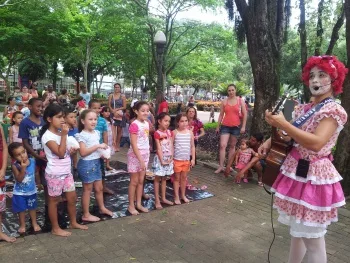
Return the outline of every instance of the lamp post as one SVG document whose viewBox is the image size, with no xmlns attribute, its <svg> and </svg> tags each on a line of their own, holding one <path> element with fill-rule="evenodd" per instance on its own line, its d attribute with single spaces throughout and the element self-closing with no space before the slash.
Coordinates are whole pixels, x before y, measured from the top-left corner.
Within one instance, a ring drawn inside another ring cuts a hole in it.
<svg viewBox="0 0 350 263">
<path fill-rule="evenodd" d="M 154 41 L 155 46 L 156 44 L 157 63 L 157 95 L 160 91 L 163 92 L 164 90 L 163 69 L 164 56 L 164 51 L 166 43 L 166 38 L 165 34 L 161 31 L 159 31 L 155 34 Z"/>
<path fill-rule="evenodd" d="M 141 97 L 141 100 L 145 100 L 147 91 L 145 88 L 145 78 L 146 80 L 145 76 L 142 75 L 140 78 L 141 86 L 141 93 L 142 91 L 141 95 L 142 93 Z"/>
</svg>

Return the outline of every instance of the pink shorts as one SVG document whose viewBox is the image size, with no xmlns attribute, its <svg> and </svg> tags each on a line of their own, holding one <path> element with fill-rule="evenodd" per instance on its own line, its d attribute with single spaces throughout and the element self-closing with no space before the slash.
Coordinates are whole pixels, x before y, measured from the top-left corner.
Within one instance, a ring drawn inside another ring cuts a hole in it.
<svg viewBox="0 0 350 263">
<path fill-rule="evenodd" d="M 128 171 L 129 173 L 133 173 L 140 172 L 141 170 L 140 162 L 133 151 L 129 151 L 127 155 L 127 165 Z M 149 162 L 150 154 L 149 150 L 140 150 L 141 156 L 145 164 L 146 170 Z"/>
<path fill-rule="evenodd" d="M 56 175 L 52 175 L 45 173 L 45 178 L 47 182 L 48 194 L 49 196 L 54 197 L 60 196 L 63 192 L 71 192 L 75 191 L 75 187 L 74 180 L 72 174 Z"/>
</svg>

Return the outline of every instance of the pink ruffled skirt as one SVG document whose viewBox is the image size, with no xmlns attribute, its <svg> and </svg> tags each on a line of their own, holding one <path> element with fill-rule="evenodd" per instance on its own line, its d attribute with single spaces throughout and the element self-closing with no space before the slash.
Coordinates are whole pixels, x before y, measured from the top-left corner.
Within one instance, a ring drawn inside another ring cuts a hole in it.
<svg viewBox="0 0 350 263">
<path fill-rule="evenodd" d="M 345 204 L 345 200 L 342 188 L 339 182 L 336 182 L 332 184 L 313 184 L 312 181 L 301 182 L 280 173 L 277 178 L 271 190 L 275 193 L 274 207 L 279 211 L 279 221 L 284 224 L 291 226 L 291 235 L 296 237 L 317 238 L 322 236 L 326 233 L 326 229 L 329 224 L 338 220 L 337 213 L 337 207 L 343 206 Z"/>
</svg>

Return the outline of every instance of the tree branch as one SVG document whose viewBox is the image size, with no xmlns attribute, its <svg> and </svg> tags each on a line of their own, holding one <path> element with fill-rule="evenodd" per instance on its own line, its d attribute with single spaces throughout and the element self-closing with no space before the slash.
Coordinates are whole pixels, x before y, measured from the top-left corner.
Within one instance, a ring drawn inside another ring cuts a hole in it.
<svg viewBox="0 0 350 263">
<path fill-rule="evenodd" d="M 235 0 L 236 6 L 241 16 L 241 17 L 245 24 L 249 18 L 248 19 L 248 14 L 249 8 L 246 1 L 244 0 Z"/>
<path fill-rule="evenodd" d="M 338 18 L 336 23 L 333 28 L 330 42 L 326 53 L 327 55 L 331 55 L 333 53 L 333 49 L 336 43 L 339 38 L 339 32 L 341 28 L 344 23 L 345 13 L 344 6 L 344 2 L 342 5 L 342 10 L 340 15 Z"/>
</svg>

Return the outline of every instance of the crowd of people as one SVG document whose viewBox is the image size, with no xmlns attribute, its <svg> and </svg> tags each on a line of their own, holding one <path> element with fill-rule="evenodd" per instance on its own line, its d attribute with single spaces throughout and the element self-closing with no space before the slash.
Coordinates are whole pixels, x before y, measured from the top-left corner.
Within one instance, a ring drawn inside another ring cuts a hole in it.
<svg viewBox="0 0 350 263">
<path fill-rule="evenodd" d="M 131 108 L 127 109 L 125 96 L 121 92 L 121 85 L 116 83 L 106 105 L 102 105 L 83 89 L 80 97 L 72 101 L 64 90 L 58 98 L 50 85 L 41 100 L 34 92 L 24 87 L 20 90 L 16 88 L 6 107 L 4 116 L 12 125 L 9 130 L 10 144 L 6 146 L 4 132 L 1 128 L 0 150 L 2 155 L 0 166 L 0 190 L 4 185 L 4 178 L 8 153 L 11 157 L 11 163 L 15 182 L 12 200 L 12 211 L 19 214 L 19 233 L 25 233 L 25 213 L 28 209 L 34 231 L 41 231 L 36 219 L 37 197 L 37 187 L 43 187 L 45 195 L 45 206 L 52 228 L 52 234 L 68 237 L 71 233 L 60 228 L 57 217 L 57 206 L 64 192 L 67 201 L 71 227 L 86 230 L 87 226 L 76 223 L 76 205 L 75 180 L 80 179 L 83 185 L 82 206 L 82 221 L 95 222 L 101 219 L 89 213 L 90 195 L 94 188 L 99 213 L 114 216 L 104 205 L 103 192 L 114 194 L 104 183 L 105 169 L 113 169 L 110 164 L 111 153 L 118 152 L 126 142 L 130 145 L 127 155 L 127 169 L 130 174 L 130 182 L 128 191 L 129 205 L 127 209 L 132 216 L 149 210 L 142 206 L 141 198 L 147 198 L 144 192 L 144 180 L 150 162 L 155 177 L 154 184 L 155 207 L 162 210 L 162 204 L 170 205 L 190 202 L 186 196 L 187 178 L 189 172 L 196 163 L 196 147 L 199 138 L 205 134 L 202 122 L 197 117 L 197 112 L 191 97 L 185 114 L 181 112 L 183 97 L 178 93 L 176 124 L 174 130 L 170 130 L 171 119 L 167 102 L 162 93 L 157 94 L 155 111 L 154 105 L 145 101 L 132 100 Z M 293 123 L 287 122 L 282 113 L 274 114 L 267 110 L 264 119 L 272 126 L 278 128 L 281 139 L 291 143 L 293 147 L 283 164 L 272 189 L 275 195 L 274 207 L 278 209 L 280 222 L 290 226 L 291 241 L 289 262 L 301 262 L 307 250 L 310 262 L 327 262 L 324 236 L 331 222 L 337 221 L 337 208 L 346 203 L 340 183 L 341 177 L 332 164 L 331 152 L 341 131 L 347 120 L 347 113 L 332 97 L 342 92 L 342 85 L 348 70 L 335 56 L 316 56 L 309 59 L 304 67 L 302 77 L 305 84 L 309 86 L 312 97 L 310 103 L 296 106 Z M 217 132 L 220 136 L 219 168 L 214 172 L 229 175 L 233 166 L 237 171 L 235 183 L 248 182 L 248 170 L 253 167 L 257 172 L 259 185 L 263 185 L 262 179 L 266 156 L 271 147 L 271 139 L 264 140 L 262 133 L 252 134 L 249 139 L 245 136 L 247 119 L 246 103 L 237 95 L 235 84 L 227 86 L 228 97 L 221 102 Z M 173 175 L 174 200 L 168 200 L 165 193 L 166 178 Z M 6 205 L 4 193 L 0 191 L 0 222 Z M 10 242 L 16 240 L 0 232 L 0 238 Z M 228 162 L 225 169 L 226 148 L 229 144 Z M 154 159 L 150 160 L 150 151 L 155 151 Z M 239 146 L 236 151 L 238 137 L 240 137 Z"/>
<path fill-rule="evenodd" d="M 149 212 L 141 203 L 142 198 L 148 198 L 143 191 L 145 176 L 150 161 L 151 170 L 154 174 L 155 203 L 156 209 L 162 209 L 162 204 L 170 205 L 190 202 L 185 193 L 188 182 L 187 174 L 195 164 L 195 147 L 200 137 L 204 135 L 203 125 L 197 118 L 197 110 L 193 107 L 188 107 L 187 112 L 178 114 L 176 118 L 176 129 L 172 131 L 169 128 L 171 121 L 168 105 L 162 94 L 158 96 L 159 106 L 155 115 L 153 103 L 134 100 L 130 108 L 126 108 L 126 97 L 121 92 L 120 84 L 116 83 L 106 105 L 101 105 L 99 101 L 92 99 L 85 86 L 77 99 L 71 99 L 64 89 L 59 97 L 50 84 L 42 97 L 31 97 L 32 92 L 28 92 L 26 88 L 16 89 L 9 99 L 4 114 L 4 121 L 10 124 L 8 138 L 9 144 L 7 148 L 4 130 L 1 129 L 0 147 L 2 158 L 0 178 L 2 188 L 5 183 L 4 178 L 9 154 L 14 181 L 14 187 L 12 199 L 12 211 L 18 214 L 19 220 L 18 234 L 26 233 L 25 215 L 28 210 L 34 232 L 42 230 L 36 221 L 37 198 L 37 189 L 43 189 L 45 197 L 45 219 L 51 226 L 52 235 L 69 236 L 70 232 L 61 228 L 58 222 L 57 207 L 62 200 L 66 200 L 71 228 L 87 230 L 88 226 L 77 223 L 76 214 L 76 197 L 75 186 L 78 181 L 82 183 L 83 193 L 81 198 L 82 208 L 82 222 L 98 222 L 100 218 L 90 214 L 90 194 L 94 191 L 100 214 L 113 216 L 113 212 L 105 207 L 103 193 L 114 194 L 104 183 L 106 170 L 113 170 L 110 164 L 110 157 L 125 144 L 129 145 L 127 168 L 130 176 L 128 212 L 132 215 L 136 215 L 140 212 Z M 173 175 L 174 200 L 168 200 L 165 195 L 166 179 Z M 7 206 L 5 192 L 0 191 L 0 217 Z M 0 232 L 0 238 L 12 243 L 15 239 Z M 153 160 L 149 161 L 151 150 L 156 153 Z"/>
</svg>

